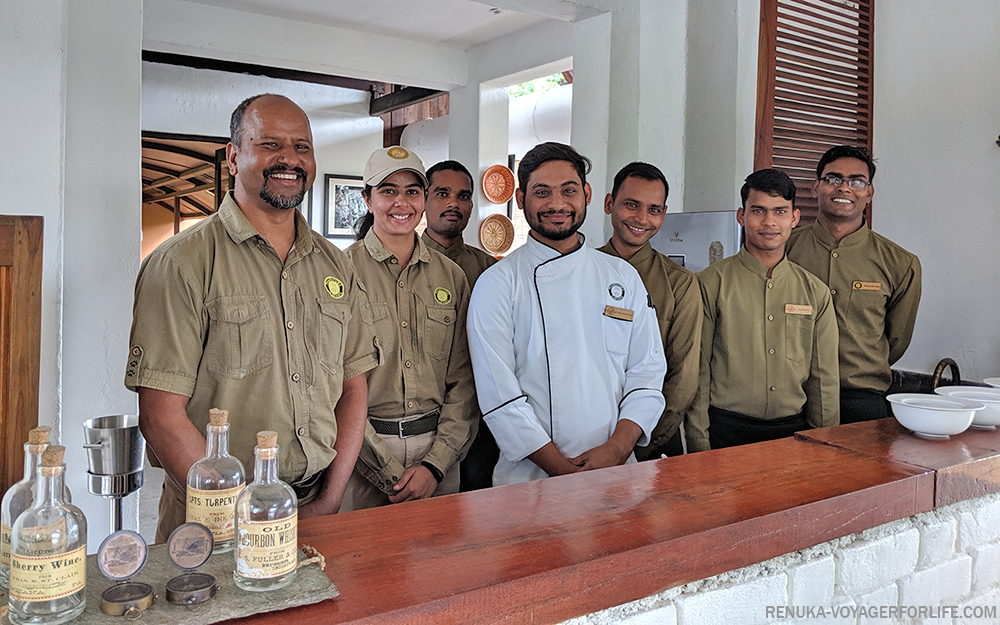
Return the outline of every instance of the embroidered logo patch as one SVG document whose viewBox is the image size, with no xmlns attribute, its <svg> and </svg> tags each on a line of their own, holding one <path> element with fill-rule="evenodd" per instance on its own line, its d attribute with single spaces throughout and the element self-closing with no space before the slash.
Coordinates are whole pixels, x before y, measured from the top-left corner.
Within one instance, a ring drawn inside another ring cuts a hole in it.
<svg viewBox="0 0 1000 625">
<path fill-rule="evenodd" d="M 324 279 L 325 288 L 334 299 L 341 299 L 343 296 L 345 291 L 343 283 L 337 278 L 331 276 Z"/>
<path fill-rule="evenodd" d="M 609 287 L 608 291 L 613 300 L 619 301 L 622 300 L 625 294 L 625 289 L 622 284 L 617 283 L 612 283 Z"/>
<path fill-rule="evenodd" d="M 443 304 L 448 304 L 452 299 L 452 295 L 449 290 L 442 287 L 437 287 L 434 291 L 434 298 L 438 303 Z"/>
<path fill-rule="evenodd" d="M 409 153 L 406 149 L 398 146 L 396 146 L 389 149 L 386 154 L 390 157 L 397 160 L 403 160 L 409 157 Z"/>
</svg>

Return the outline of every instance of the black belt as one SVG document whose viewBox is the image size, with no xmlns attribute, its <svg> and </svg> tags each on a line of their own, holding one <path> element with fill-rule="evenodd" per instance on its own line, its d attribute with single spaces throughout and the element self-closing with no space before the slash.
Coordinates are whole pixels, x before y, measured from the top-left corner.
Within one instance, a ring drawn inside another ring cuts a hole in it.
<svg viewBox="0 0 1000 625">
<path fill-rule="evenodd" d="M 402 420 L 392 420 L 373 417 L 369 416 L 369 421 L 376 432 L 383 435 L 393 435 L 404 438 L 435 431 L 437 427 L 440 411 L 439 409 L 415 418 Z"/>
</svg>

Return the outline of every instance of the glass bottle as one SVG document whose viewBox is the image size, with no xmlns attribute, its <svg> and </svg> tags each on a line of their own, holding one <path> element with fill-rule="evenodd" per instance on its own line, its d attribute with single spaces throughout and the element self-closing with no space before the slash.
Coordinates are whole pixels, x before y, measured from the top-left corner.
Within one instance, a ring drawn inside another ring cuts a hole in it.
<svg viewBox="0 0 1000 625">
<path fill-rule="evenodd" d="M 237 497 L 245 486 L 245 470 L 240 460 L 229 455 L 229 435 L 228 412 L 212 408 L 209 412 L 210 421 L 206 428 L 206 456 L 193 464 L 187 475 L 187 496 L 186 521 L 202 523 L 212 531 L 214 539 L 213 553 L 223 553 L 233 549 L 235 542 L 235 507 Z"/>
<path fill-rule="evenodd" d="M 236 568 L 233 573 L 235 585 L 245 590 L 262 591 L 285 587 L 295 578 L 297 563 L 297 498 L 293 490 L 278 478 L 278 455 L 277 434 L 271 431 L 260 431 L 256 436 L 254 481 L 246 487 L 236 500 Z"/>
<path fill-rule="evenodd" d="M 12 527 L 9 602 L 9 620 L 15 624 L 55 624 L 67 622 L 83 612 L 86 605 L 86 518 L 80 509 L 64 500 L 64 447 L 52 445 L 43 452 L 37 475 L 34 504 L 17 518 Z"/>
<path fill-rule="evenodd" d="M 24 478 L 10 487 L 4 495 L 0 507 L 0 588 L 9 588 L 10 542 L 11 528 L 13 523 L 22 512 L 31 507 L 34 501 L 34 490 L 37 477 L 36 473 L 39 465 L 42 452 L 48 447 L 51 429 L 47 426 L 40 426 L 29 431 L 28 441 L 24 446 Z M 64 495 L 66 500 L 70 501 L 69 492 L 66 488 Z"/>
</svg>

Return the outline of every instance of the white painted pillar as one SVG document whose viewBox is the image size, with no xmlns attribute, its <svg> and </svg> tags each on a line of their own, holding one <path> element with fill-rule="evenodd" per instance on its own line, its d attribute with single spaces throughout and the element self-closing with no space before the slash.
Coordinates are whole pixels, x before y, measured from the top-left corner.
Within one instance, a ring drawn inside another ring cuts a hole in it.
<svg viewBox="0 0 1000 625">
<path fill-rule="evenodd" d="M 136 414 L 136 396 L 123 386 L 135 276 L 138 270 L 141 229 L 141 165 L 140 106 L 142 13 L 141 4 L 128 0 L 109 0 L 99 3 L 67 3 L 65 151 L 65 194 L 63 238 L 62 361 L 73 365 L 62 370 L 62 439 L 67 448 L 70 487 L 89 520 L 89 546 L 95 550 L 109 529 L 109 502 L 87 492 L 82 424 L 88 418 L 111 414 Z M 135 528 L 138 519 L 136 494 L 125 500 L 124 526 Z"/>
</svg>

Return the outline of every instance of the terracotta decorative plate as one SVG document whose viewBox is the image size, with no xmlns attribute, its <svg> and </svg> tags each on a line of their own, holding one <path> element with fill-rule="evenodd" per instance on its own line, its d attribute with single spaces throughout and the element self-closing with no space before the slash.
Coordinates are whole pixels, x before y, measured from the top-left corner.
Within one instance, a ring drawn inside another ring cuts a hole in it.
<svg viewBox="0 0 1000 625">
<path fill-rule="evenodd" d="M 515 188 L 515 180 L 512 171 L 507 167 L 503 165 L 493 165 L 486 170 L 483 177 L 482 185 L 484 194 L 491 203 L 498 204 L 504 204 L 510 200 L 513 196 Z"/>
<path fill-rule="evenodd" d="M 514 228 L 510 219 L 502 214 L 497 213 L 490 215 L 483 220 L 480 227 L 480 243 L 487 252 L 496 256 L 506 253 L 512 245 L 514 237 Z"/>
</svg>

